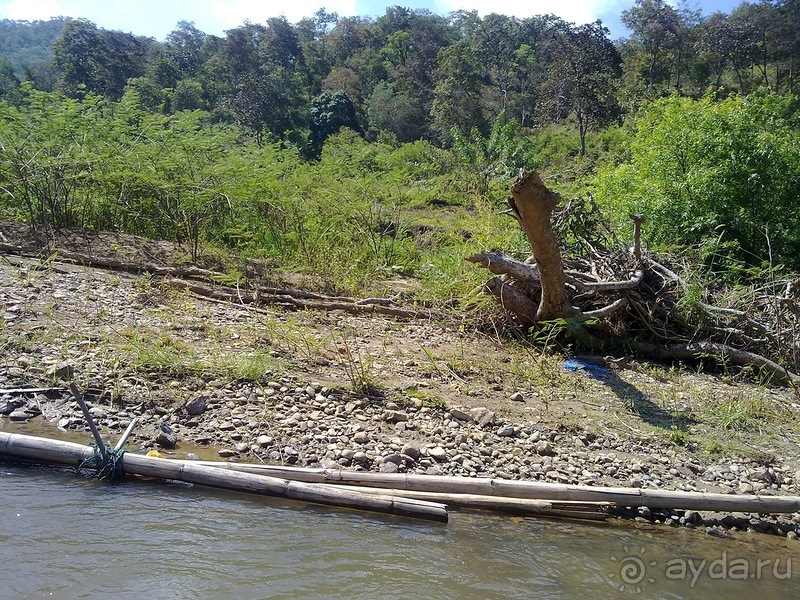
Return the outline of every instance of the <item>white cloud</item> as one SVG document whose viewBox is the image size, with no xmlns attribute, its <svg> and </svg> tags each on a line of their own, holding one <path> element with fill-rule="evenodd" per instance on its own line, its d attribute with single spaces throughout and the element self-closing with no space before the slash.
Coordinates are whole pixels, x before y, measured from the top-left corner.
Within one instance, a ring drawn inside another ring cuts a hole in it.
<svg viewBox="0 0 800 600">
<path fill-rule="evenodd" d="M 294 23 L 305 17 L 312 17 L 323 5 L 328 12 L 336 12 L 341 15 L 352 15 L 356 13 L 356 0 L 295 0 L 283 3 L 274 1 L 244 0 L 228 0 L 220 2 L 211 2 L 207 9 L 222 29 L 228 29 L 239 26 L 246 20 L 255 23 L 262 23 L 269 18 L 283 15 L 290 23 Z"/>
<path fill-rule="evenodd" d="M 4 19 L 29 21 L 42 20 L 46 20 L 53 16 L 70 16 L 70 11 L 57 0 L 9 0 L 0 3 L 0 18 Z"/>
<path fill-rule="evenodd" d="M 551 0 L 493 0 L 489 2 L 485 0 L 443 0 L 442 2 L 450 12 L 461 9 L 476 10 L 482 15 L 495 13 L 524 18 L 536 15 L 556 14 L 566 21 L 582 24 L 593 21 L 610 12 L 616 11 L 618 7 L 624 8 L 631 4 L 633 0 L 562 0 L 558 2 Z"/>
</svg>

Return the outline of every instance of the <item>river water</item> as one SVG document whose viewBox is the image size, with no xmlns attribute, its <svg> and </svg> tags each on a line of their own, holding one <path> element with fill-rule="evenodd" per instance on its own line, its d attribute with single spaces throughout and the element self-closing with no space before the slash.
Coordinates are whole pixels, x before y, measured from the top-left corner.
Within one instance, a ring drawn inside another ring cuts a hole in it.
<svg viewBox="0 0 800 600">
<path fill-rule="evenodd" d="M 761 534 L 737 534 L 737 539 L 716 539 L 698 531 L 616 522 L 601 525 L 452 511 L 449 524 L 435 524 L 208 489 L 199 486 L 132 479 L 110 484 L 84 477 L 73 470 L 24 466 L 0 461 L 0 598 L 226 599 L 291 598 L 436 599 L 531 598 L 722 598 L 743 599 L 800 598 L 800 543 Z"/>
</svg>

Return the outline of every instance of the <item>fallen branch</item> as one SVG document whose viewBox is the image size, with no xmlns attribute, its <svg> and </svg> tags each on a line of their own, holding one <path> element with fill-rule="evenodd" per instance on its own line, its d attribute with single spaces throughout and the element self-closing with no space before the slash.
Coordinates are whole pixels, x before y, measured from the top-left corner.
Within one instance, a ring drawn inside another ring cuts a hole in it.
<svg viewBox="0 0 800 600">
<path fill-rule="evenodd" d="M 644 275 L 643 270 L 637 270 L 632 274 L 630 279 L 625 281 L 611 281 L 589 282 L 584 282 L 565 273 L 565 279 L 567 283 L 576 287 L 578 291 L 583 292 L 596 291 L 617 291 L 631 289 L 635 288 L 640 285 Z"/>
<path fill-rule="evenodd" d="M 591 311 L 585 311 L 580 313 L 574 317 L 578 322 L 583 322 L 595 319 L 604 319 L 612 316 L 628 306 L 628 300 L 625 298 L 620 298 L 611 304 L 603 308 Z"/>
<path fill-rule="evenodd" d="M 497 250 L 484 251 L 465 258 L 467 261 L 481 265 L 492 273 L 499 275 L 508 275 L 514 279 L 534 283 L 532 284 L 540 286 L 541 282 L 539 272 L 536 266 L 519 261 Z"/>
<path fill-rule="evenodd" d="M 29 387 L 30 388 L 12 388 L 0 389 L 0 395 L 18 395 L 35 394 L 39 393 L 44 394 L 62 393 L 64 390 L 60 388 L 44 387 L 33 388 Z"/>
<path fill-rule="evenodd" d="M 655 344 L 637 342 L 632 345 L 635 350 L 647 353 L 660 360 L 671 359 L 699 359 L 711 356 L 717 357 L 741 365 L 755 367 L 775 378 L 779 382 L 790 385 L 798 389 L 800 388 L 800 376 L 764 356 L 735 348 L 725 344 L 714 342 L 696 342 L 685 344 L 675 344 L 664 346 L 659 346 Z"/>
<path fill-rule="evenodd" d="M 322 300 L 306 299 L 288 295 L 279 294 L 243 292 L 239 290 L 235 291 L 222 288 L 211 289 L 190 281 L 176 278 L 162 280 L 165 285 L 182 290 L 186 290 L 203 297 L 226 301 L 236 304 L 275 304 L 297 310 L 323 310 L 327 311 L 340 310 L 354 314 L 378 314 L 409 319 L 431 319 L 437 314 L 432 310 L 417 310 L 386 306 L 379 304 L 359 304 L 355 302 L 346 302 L 339 299 Z"/>
<path fill-rule="evenodd" d="M 536 320 L 537 310 L 537 306 L 529 297 L 519 290 L 496 277 L 489 280 L 485 285 L 485 290 L 497 298 L 503 308 L 516 315 L 525 324 L 533 324 Z"/>
</svg>

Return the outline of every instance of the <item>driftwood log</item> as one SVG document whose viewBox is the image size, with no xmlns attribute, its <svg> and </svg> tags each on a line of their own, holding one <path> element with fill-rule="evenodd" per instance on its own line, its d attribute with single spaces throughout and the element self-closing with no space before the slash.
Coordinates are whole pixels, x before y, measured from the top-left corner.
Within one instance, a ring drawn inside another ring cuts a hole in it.
<svg viewBox="0 0 800 600">
<path fill-rule="evenodd" d="M 590 256 L 564 258 L 553 218 L 560 197 L 548 189 L 537 172 L 522 173 L 513 183 L 508 203 L 529 241 L 533 254 L 524 262 L 495 249 L 476 253 L 465 259 L 485 268 L 494 275 L 484 287 L 519 325 L 538 328 L 543 322 L 584 323 L 585 327 L 569 328 L 570 342 L 576 342 L 585 351 L 606 353 L 629 352 L 659 360 L 698 360 L 713 358 L 719 361 L 750 367 L 770 380 L 790 385 L 800 392 L 800 377 L 791 369 L 800 367 L 800 310 L 793 280 L 783 284 L 779 295 L 749 303 L 750 310 L 733 307 L 719 307 L 704 301 L 692 300 L 694 308 L 687 310 L 684 299 L 692 290 L 682 278 L 642 248 L 643 215 L 630 214 L 634 229 L 633 247 L 608 249 L 582 239 L 580 245 Z M 761 310 L 762 316 L 753 315 L 752 310 Z"/>
<path fill-rule="evenodd" d="M 249 279 L 236 286 L 226 285 L 219 282 L 227 280 L 226 274 L 190 266 L 176 267 L 132 262 L 74 252 L 56 248 L 52 250 L 46 249 L 39 254 L 33 254 L 18 246 L 0 243 L 0 253 L 41 260 L 53 259 L 78 265 L 149 275 L 166 287 L 186 291 L 206 299 L 241 306 L 255 307 L 267 305 L 276 305 L 291 310 L 341 311 L 362 315 L 376 314 L 402 319 L 419 319 L 426 320 L 445 317 L 443 312 L 425 308 L 415 309 L 397 306 L 391 298 L 364 298 L 360 299 L 344 296 L 333 296 L 287 287 L 263 286 Z"/>
</svg>

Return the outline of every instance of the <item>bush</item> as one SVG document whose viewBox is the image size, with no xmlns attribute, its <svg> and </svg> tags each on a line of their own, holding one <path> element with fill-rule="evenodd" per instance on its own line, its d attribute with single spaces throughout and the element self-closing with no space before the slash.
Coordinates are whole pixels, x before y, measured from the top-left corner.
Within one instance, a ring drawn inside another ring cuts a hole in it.
<svg viewBox="0 0 800 600">
<path fill-rule="evenodd" d="M 598 200 L 622 219 L 630 212 L 644 213 L 649 219 L 648 237 L 662 246 L 679 245 L 712 247 L 714 252 L 723 254 L 728 266 L 737 264 L 756 265 L 770 258 L 793 268 L 800 268 L 800 221 L 797 191 L 800 187 L 800 135 L 789 118 L 792 99 L 761 91 L 744 98 L 736 96 L 719 101 L 710 96 L 697 100 L 674 97 L 657 100 L 644 109 L 635 121 L 630 158 L 619 165 L 599 172 L 594 185 Z"/>
</svg>

